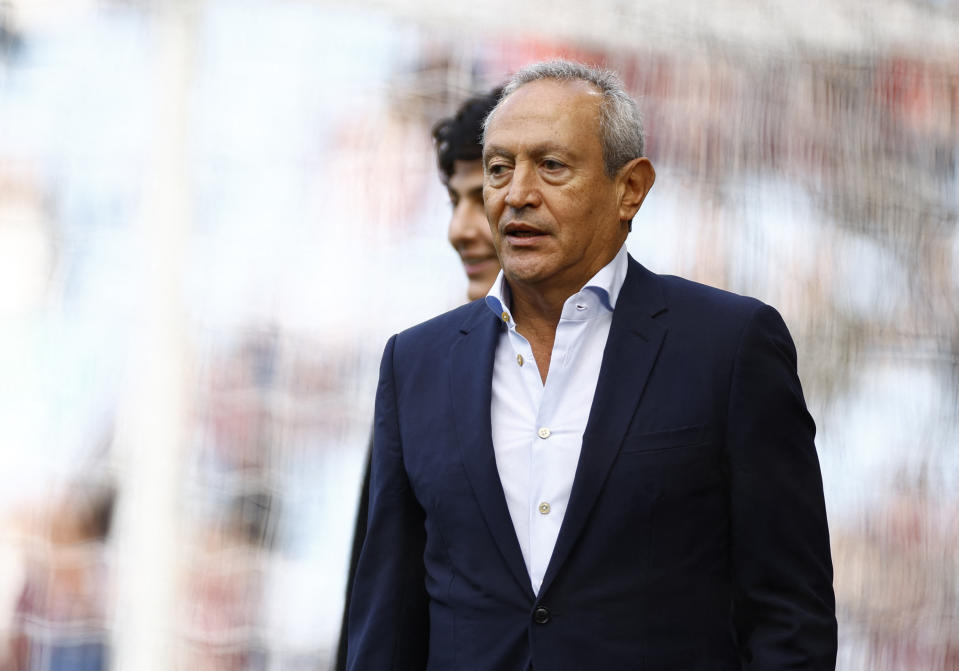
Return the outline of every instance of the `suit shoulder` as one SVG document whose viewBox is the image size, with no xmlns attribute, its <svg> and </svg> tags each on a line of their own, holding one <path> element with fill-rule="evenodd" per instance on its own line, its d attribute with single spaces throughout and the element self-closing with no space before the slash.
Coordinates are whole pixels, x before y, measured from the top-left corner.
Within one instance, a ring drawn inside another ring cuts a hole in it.
<svg viewBox="0 0 959 671">
<path fill-rule="evenodd" d="M 755 298 L 720 289 L 675 276 L 659 275 L 658 280 L 667 307 L 666 320 L 673 327 L 698 329 L 714 338 L 732 343 L 738 342 L 744 333 L 751 328 L 758 328 L 761 332 L 789 334 L 789 329 L 779 312 L 773 307 Z"/>
<path fill-rule="evenodd" d="M 665 300 L 671 310 L 686 311 L 684 310 L 696 311 L 704 317 L 721 316 L 727 319 L 747 319 L 764 308 L 773 309 L 756 298 L 745 296 L 676 276 L 668 275 L 658 275 Z"/>
<path fill-rule="evenodd" d="M 396 335 L 397 345 L 409 346 L 415 343 L 429 343 L 432 347 L 453 337 L 467 324 L 489 313 L 489 309 L 482 298 L 456 308 L 408 328 Z"/>
<path fill-rule="evenodd" d="M 679 340 L 695 348 L 708 348 L 737 352 L 758 342 L 779 342 L 787 350 L 794 350 L 788 326 L 775 308 L 755 298 L 734 293 L 675 276 L 657 275 L 666 308 L 661 318 Z"/>
</svg>

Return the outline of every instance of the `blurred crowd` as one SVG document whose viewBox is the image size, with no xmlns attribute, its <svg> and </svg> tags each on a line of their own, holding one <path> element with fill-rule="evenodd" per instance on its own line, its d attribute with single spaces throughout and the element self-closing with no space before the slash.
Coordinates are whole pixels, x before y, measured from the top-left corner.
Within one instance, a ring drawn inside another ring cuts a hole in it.
<svg viewBox="0 0 959 671">
<path fill-rule="evenodd" d="M 558 54 L 616 68 L 645 110 L 649 154 L 660 176 L 627 242 L 631 253 L 649 267 L 758 297 L 779 306 L 797 342 L 804 391 L 816 422 L 833 543 L 842 669 L 959 669 L 959 53 L 924 52 L 920 35 L 899 46 L 845 52 L 795 47 L 773 53 L 729 40 L 628 50 L 544 35 L 491 36 L 320 3 L 206 2 L 184 19 L 135 2 L 69 3 L 69 25 L 52 17 L 30 21 L 24 3 L 0 0 L 0 345 L 0 630 L 0 670 L 62 671 L 118 668 L 139 642 L 127 614 L 149 601 L 169 667 L 199 671 L 328 668 L 338 634 L 351 535 L 368 439 L 378 357 L 389 334 L 461 302 L 467 283 L 445 237 L 450 200 L 436 169 L 430 129 L 471 94 L 488 90 L 523 63 Z M 158 275 L 171 277 L 178 322 L 169 326 L 183 398 L 175 417 L 183 444 L 169 450 L 175 505 L 147 510 L 131 490 L 131 464 L 143 457 L 128 426 L 144 339 L 144 286 Z M 169 231 L 142 210 L 158 159 L 145 138 L 169 123 L 181 128 L 185 236 L 166 240 L 178 250 L 179 265 L 157 262 L 148 249 Z M 167 519 L 176 547 L 143 569 L 135 566 L 144 519 Z M 151 88 L 158 63 L 183 70 L 172 91 Z M 168 603 L 145 599 L 157 582 Z M 168 109 L 164 99 L 187 99 L 185 109 Z"/>
</svg>

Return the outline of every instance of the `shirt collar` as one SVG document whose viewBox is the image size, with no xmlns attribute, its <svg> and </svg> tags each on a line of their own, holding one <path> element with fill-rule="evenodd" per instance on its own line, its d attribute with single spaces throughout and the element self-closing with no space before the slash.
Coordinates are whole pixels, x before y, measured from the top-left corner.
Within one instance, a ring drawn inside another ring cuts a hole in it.
<svg viewBox="0 0 959 671">
<path fill-rule="evenodd" d="M 580 292 L 589 290 L 595 293 L 601 302 L 608 310 L 613 311 L 625 279 L 628 267 L 628 255 L 625 242 L 614 258 L 594 275 L 582 288 Z M 510 309 L 511 299 L 509 286 L 501 269 L 495 281 L 486 296 L 485 301 L 489 309 L 502 321 L 508 324 L 510 328 L 515 328 Z"/>
</svg>

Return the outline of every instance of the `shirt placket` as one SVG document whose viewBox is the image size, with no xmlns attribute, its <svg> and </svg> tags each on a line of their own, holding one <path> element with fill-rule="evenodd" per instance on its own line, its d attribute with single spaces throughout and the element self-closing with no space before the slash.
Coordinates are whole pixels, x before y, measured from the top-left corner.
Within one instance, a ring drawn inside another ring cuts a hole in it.
<svg viewBox="0 0 959 671">
<path fill-rule="evenodd" d="M 557 500 L 557 457 L 564 438 L 560 418 L 557 414 L 561 394 L 567 383 L 567 363 L 571 332 L 564 323 L 558 329 L 551 357 L 550 369 L 536 417 L 536 428 L 530 442 L 530 484 L 528 504 L 530 519 L 531 576 L 534 588 L 537 592 L 549 563 L 565 510 L 565 503 Z"/>
<path fill-rule="evenodd" d="M 544 387 L 529 342 L 516 331 L 514 323 L 510 319 L 508 335 L 516 366 L 515 373 L 519 378 L 525 390 L 530 410 L 528 417 L 533 418 L 531 432 L 536 437 L 540 419 L 540 411 L 544 394 Z M 526 538 L 522 540 L 528 549 L 528 566 L 531 576 L 535 576 L 539 546 L 537 542 L 535 511 L 527 498 L 526 507 Z M 540 439 L 534 437 L 528 445 L 527 452 L 528 466 L 525 490 L 531 496 L 537 485 L 535 450 L 535 441 Z M 534 589 L 538 589 L 538 581 L 534 581 Z"/>
</svg>

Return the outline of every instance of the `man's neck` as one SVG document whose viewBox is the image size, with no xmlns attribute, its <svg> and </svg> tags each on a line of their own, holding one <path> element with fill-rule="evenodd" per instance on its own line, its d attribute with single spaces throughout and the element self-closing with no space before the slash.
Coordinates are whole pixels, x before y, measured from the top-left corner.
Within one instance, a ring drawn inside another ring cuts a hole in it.
<svg viewBox="0 0 959 671">
<path fill-rule="evenodd" d="M 581 284 L 572 289 L 565 287 L 552 288 L 546 291 L 521 285 L 516 283 L 510 283 L 511 303 L 510 309 L 518 332 L 529 342 L 542 379 L 545 384 L 549 368 L 556 330 L 562 314 L 563 307 L 567 299 L 581 288 Z"/>
<path fill-rule="evenodd" d="M 572 296 L 577 293 L 603 269 L 611 263 L 622 248 L 621 244 L 615 253 L 588 273 L 571 279 L 556 277 L 550 278 L 550 282 L 531 284 L 505 278 L 508 290 L 503 292 L 503 298 L 509 301 L 511 314 L 515 324 L 516 331 L 530 343 L 542 379 L 544 384 L 547 376 L 556 332 L 566 301 Z"/>
<path fill-rule="evenodd" d="M 541 327 L 551 325 L 554 331 L 559 321 L 565 301 L 580 288 L 570 290 L 566 287 L 551 290 L 544 292 L 534 287 L 527 287 L 521 284 L 509 282 L 511 301 L 510 309 L 517 326 L 531 324 L 536 324 Z"/>
<path fill-rule="evenodd" d="M 548 331 L 554 334 L 561 317 L 564 305 L 568 298 L 578 292 L 601 270 L 612 262 L 621 247 L 617 247 L 617 251 L 607 258 L 601 260 L 588 272 L 571 279 L 565 278 L 551 278 L 552 281 L 529 284 L 505 278 L 509 288 L 510 309 L 518 331 L 526 336 L 524 329 L 532 328 L 538 331 Z"/>
</svg>

